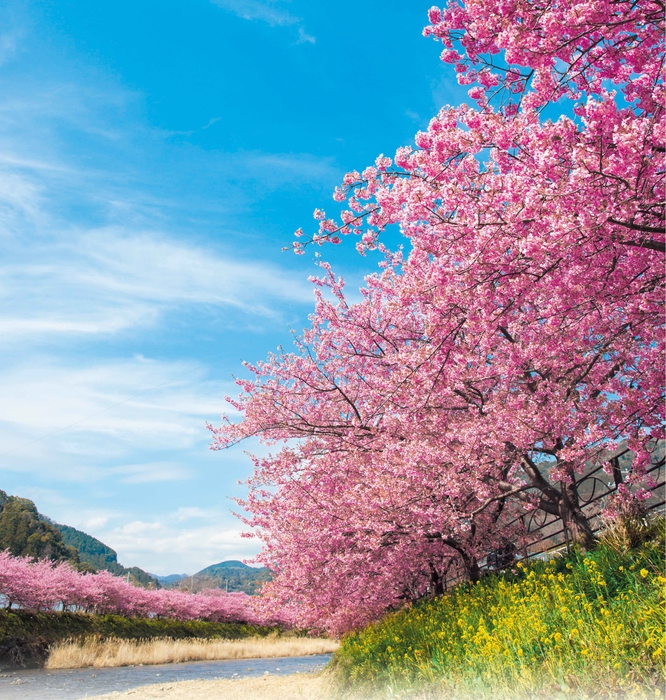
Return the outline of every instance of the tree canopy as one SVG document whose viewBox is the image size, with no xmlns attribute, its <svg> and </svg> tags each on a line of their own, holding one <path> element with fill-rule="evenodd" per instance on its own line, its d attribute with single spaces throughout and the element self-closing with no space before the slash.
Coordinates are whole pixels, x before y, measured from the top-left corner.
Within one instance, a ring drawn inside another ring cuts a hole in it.
<svg viewBox="0 0 666 700">
<path fill-rule="evenodd" d="M 34 559 L 46 559 L 56 562 L 66 561 L 77 565 L 79 561 L 77 549 L 66 545 L 59 530 L 41 517 L 34 503 L 28 499 L 8 495 L 0 489 L 0 551 L 7 550 L 13 555 L 18 556 L 30 557 Z"/>
<path fill-rule="evenodd" d="M 377 248 L 384 254 L 383 271 L 367 278 L 360 303 L 348 303 L 342 282 L 325 263 L 312 321 L 292 353 L 283 352 L 249 368 L 256 379 L 238 381 L 243 393 L 232 403 L 244 418 L 212 428 L 217 449 L 256 435 L 269 444 L 289 441 L 274 455 L 257 459 L 245 508 L 265 547 L 259 559 L 278 574 L 266 588 L 280 604 L 297 603 L 305 622 L 340 631 L 370 620 L 386 609 L 436 590 L 452 565 L 476 579 L 479 558 L 527 535 L 509 527 L 506 513 L 538 509 L 559 517 L 582 549 L 594 547 L 594 532 L 579 500 L 578 481 L 590 464 L 601 461 L 612 476 L 610 456 L 625 444 L 635 455 L 629 475 L 617 483 L 620 499 L 645 498 L 652 483 L 646 474 L 656 442 L 663 439 L 664 152 L 663 7 L 652 0 L 633 2 L 452 2 L 443 10 L 432 8 L 424 34 L 444 43 L 442 60 L 451 64 L 477 106 L 444 107 L 410 147 L 399 148 L 393 159 L 380 155 L 373 166 L 347 174 L 333 199 L 347 205 L 337 220 L 316 209 L 319 228 L 311 237 L 297 232 L 296 253 L 355 235 L 360 253 Z M 406 237 L 406 250 L 388 250 L 382 236 L 393 225 Z"/>
</svg>

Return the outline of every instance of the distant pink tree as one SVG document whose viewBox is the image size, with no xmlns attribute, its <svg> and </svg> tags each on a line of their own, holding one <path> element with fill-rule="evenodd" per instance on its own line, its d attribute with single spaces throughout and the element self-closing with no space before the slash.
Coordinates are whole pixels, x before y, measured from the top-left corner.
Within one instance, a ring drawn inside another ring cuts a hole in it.
<svg viewBox="0 0 666 700">
<path fill-rule="evenodd" d="M 266 443 L 297 440 L 269 458 L 258 460 L 245 507 L 265 546 L 261 559 L 278 573 L 268 588 L 279 602 L 300 605 L 306 619 L 340 631 L 427 591 L 454 560 L 474 579 L 476 558 L 517 533 L 504 532 L 504 508 L 537 508 L 561 518 L 582 549 L 594 546 L 593 530 L 580 504 L 577 479 L 591 461 L 602 460 L 625 442 L 635 453 L 628 487 L 643 481 L 655 441 L 663 438 L 664 151 L 663 8 L 655 2 L 472 2 L 431 9 L 425 34 L 444 42 L 443 60 L 452 64 L 477 106 L 444 107 L 414 142 L 360 172 L 349 173 L 333 198 L 348 205 L 337 222 L 318 209 L 319 232 L 308 238 L 299 230 L 296 252 L 355 233 L 360 253 L 377 248 L 384 253 L 383 272 L 367 279 L 361 303 L 348 304 L 340 281 L 326 268 L 312 321 L 293 353 L 283 353 L 253 367 L 254 381 L 238 381 L 244 393 L 232 404 L 243 413 L 243 421 L 213 428 L 215 449 L 258 435 Z M 387 250 L 382 241 L 383 230 L 395 224 L 407 239 L 408 252 Z"/>
<path fill-rule="evenodd" d="M 49 561 L 33 561 L 27 557 L 15 557 L 6 551 L 0 553 L 0 605 L 34 611 L 65 610 L 116 614 L 132 617 L 162 617 L 182 620 L 199 619 L 215 621 L 290 626 L 291 620 L 287 614 L 281 615 L 271 611 L 262 614 L 254 599 L 244 593 L 227 593 L 220 590 L 211 590 L 196 594 L 173 590 L 140 588 L 105 571 L 94 574 L 77 572 L 67 563 L 54 564 Z"/>
</svg>

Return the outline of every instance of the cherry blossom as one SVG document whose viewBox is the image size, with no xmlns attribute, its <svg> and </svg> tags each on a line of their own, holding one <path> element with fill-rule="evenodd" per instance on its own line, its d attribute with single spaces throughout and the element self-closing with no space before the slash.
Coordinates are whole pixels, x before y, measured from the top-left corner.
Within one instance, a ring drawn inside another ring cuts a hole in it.
<svg viewBox="0 0 666 700">
<path fill-rule="evenodd" d="M 247 367 L 255 379 L 238 381 L 242 394 L 231 402 L 243 418 L 212 429 L 215 450 L 255 436 L 278 451 L 257 461 L 243 508 L 265 547 L 259 559 L 276 572 L 266 604 L 293 606 L 307 623 L 342 632 L 439 588 L 452 567 L 475 579 L 479 563 L 489 552 L 528 535 L 508 526 L 523 509 L 539 509 L 560 519 L 583 550 L 594 546 L 594 535 L 577 493 L 579 475 L 626 444 L 636 455 L 622 490 L 639 498 L 656 440 L 663 439 L 664 288 L 664 233 L 663 14 L 656 2 L 533 3 L 471 0 L 431 9 L 426 34 L 444 43 L 443 61 L 455 64 L 459 82 L 470 85 L 477 106 L 444 107 L 410 146 L 398 148 L 393 159 L 380 154 L 373 166 L 346 174 L 333 199 L 346 204 L 337 221 L 318 208 L 318 231 L 309 237 L 299 230 L 298 252 L 354 235 L 360 252 L 382 251 L 381 271 L 366 278 L 360 303 L 348 303 L 342 281 L 325 264 L 310 325 L 296 342 L 296 350 Z M 405 238 L 405 250 L 389 250 L 382 241 L 385 229 L 397 225 Z"/>
<path fill-rule="evenodd" d="M 67 563 L 54 564 L 48 560 L 34 561 L 27 557 L 15 557 L 6 551 L 0 553 L 0 594 L 6 606 L 36 611 L 63 610 L 81 611 L 100 614 L 108 613 L 130 616 L 172 618 L 182 620 L 199 619 L 215 621 L 288 626 L 292 622 L 287 613 L 261 612 L 254 598 L 243 593 L 227 593 L 215 588 L 194 594 L 176 590 L 140 588 L 105 571 L 94 574 L 77 572 Z"/>
</svg>

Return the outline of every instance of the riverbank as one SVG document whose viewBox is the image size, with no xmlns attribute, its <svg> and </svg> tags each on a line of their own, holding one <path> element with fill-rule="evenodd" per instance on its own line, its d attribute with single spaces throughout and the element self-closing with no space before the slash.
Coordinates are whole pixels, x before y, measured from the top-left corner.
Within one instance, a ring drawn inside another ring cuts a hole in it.
<svg viewBox="0 0 666 700">
<path fill-rule="evenodd" d="M 330 661 L 331 654 L 312 656 L 233 660 L 187 662 L 174 664 L 53 670 L 43 669 L 19 669 L 0 674 L 0 699 L 5 700 L 82 700 L 105 695 L 112 697 L 133 691 L 131 697 L 136 700 L 138 688 L 150 687 L 150 693 L 157 687 L 174 686 L 180 688 L 180 683 L 247 679 L 278 678 L 288 676 L 300 677 L 322 671 Z M 241 695 L 234 700 L 244 700 Z"/>
<path fill-rule="evenodd" d="M 330 653 L 337 650 L 339 643 L 331 639 L 300 637 L 279 637 L 275 636 L 233 640 L 189 639 L 185 640 L 163 639 L 148 640 L 90 639 L 56 644 L 51 650 L 45 665 L 46 669 L 103 668 L 232 659 L 297 657 Z"/>
<path fill-rule="evenodd" d="M 286 634 L 292 636 L 294 632 L 285 632 L 279 628 L 229 622 L 216 622 L 200 620 L 179 620 L 164 618 L 143 618 L 106 614 L 102 615 L 65 612 L 37 612 L 2 609 L 0 613 L 0 668 L 7 670 L 13 668 L 37 668 L 43 666 L 50 650 L 59 643 L 92 638 L 141 640 L 160 639 L 239 639 Z"/>
</svg>

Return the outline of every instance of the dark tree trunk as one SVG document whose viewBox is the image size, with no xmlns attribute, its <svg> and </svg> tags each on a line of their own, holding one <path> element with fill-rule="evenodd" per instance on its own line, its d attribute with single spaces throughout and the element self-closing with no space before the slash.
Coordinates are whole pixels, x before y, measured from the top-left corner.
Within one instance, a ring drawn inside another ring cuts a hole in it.
<svg viewBox="0 0 666 700">
<path fill-rule="evenodd" d="M 480 569 L 478 563 L 475 558 L 470 555 L 462 549 L 458 549 L 459 553 L 463 563 L 466 572 L 470 582 L 475 583 L 480 580 Z"/>
<path fill-rule="evenodd" d="M 589 520 L 580 507 L 575 483 L 569 483 L 567 484 L 562 484 L 561 497 L 559 504 L 559 512 L 564 526 L 568 531 L 574 544 L 579 546 L 584 553 L 593 550 L 596 545 L 596 539 L 591 526 Z"/>
<path fill-rule="evenodd" d="M 471 582 L 475 582 L 479 580 L 480 576 L 480 569 L 477 561 L 475 557 L 471 555 L 461 543 L 455 539 L 447 537 L 442 537 L 442 533 L 432 533 L 427 535 L 427 539 L 431 541 L 436 540 L 440 540 L 458 553 L 461 559 L 463 566 L 468 577 Z"/>
<path fill-rule="evenodd" d="M 431 593 L 434 597 L 438 596 L 443 595 L 444 591 L 444 579 L 439 573 L 435 567 L 431 563 L 430 567 L 431 571 L 431 585 L 430 587 Z"/>
<path fill-rule="evenodd" d="M 619 458 L 614 456 L 610 461 L 612 468 L 613 477 L 615 482 L 615 485 L 618 486 L 623 483 L 623 478 L 620 465 Z"/>
</svg>

